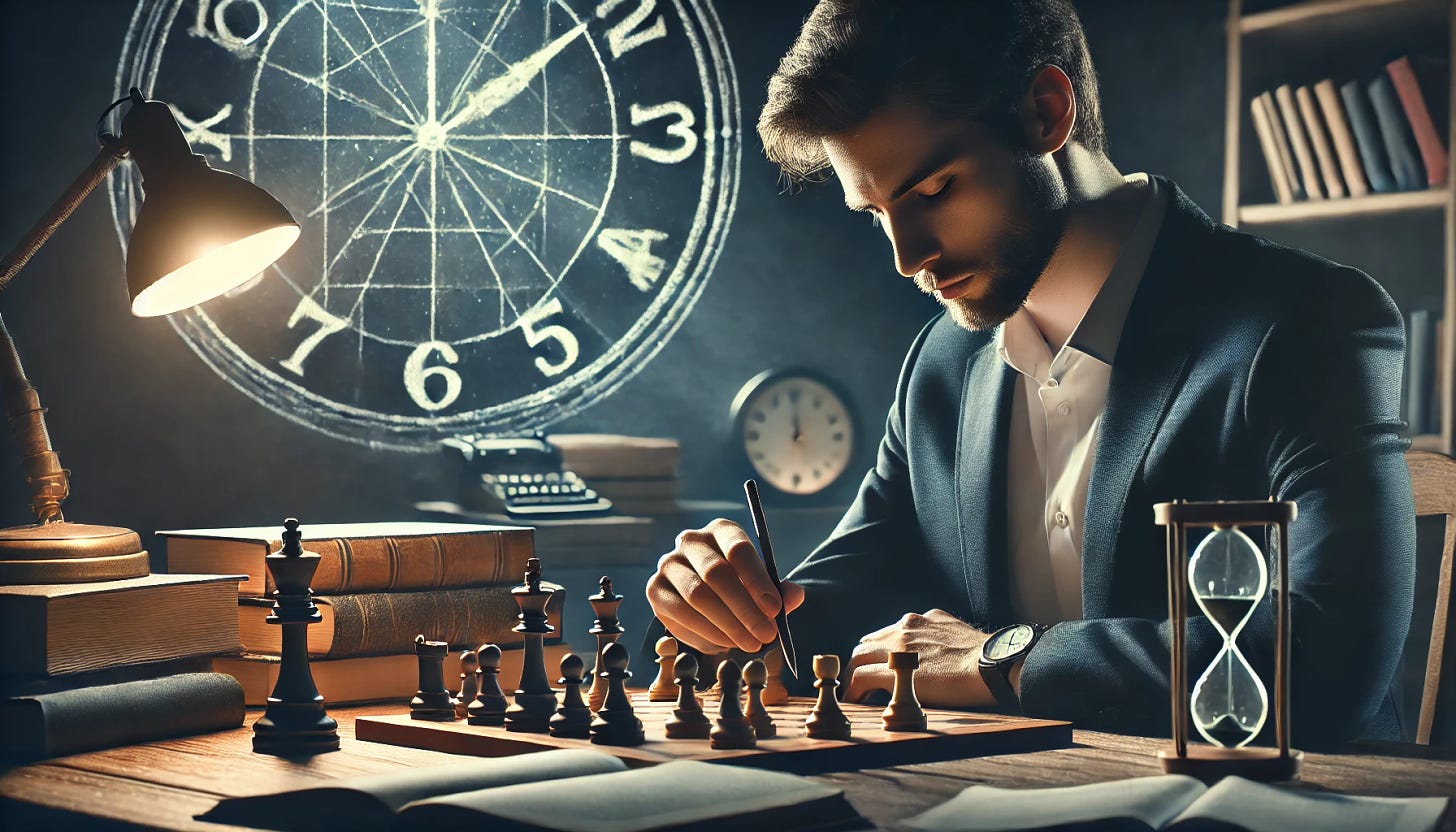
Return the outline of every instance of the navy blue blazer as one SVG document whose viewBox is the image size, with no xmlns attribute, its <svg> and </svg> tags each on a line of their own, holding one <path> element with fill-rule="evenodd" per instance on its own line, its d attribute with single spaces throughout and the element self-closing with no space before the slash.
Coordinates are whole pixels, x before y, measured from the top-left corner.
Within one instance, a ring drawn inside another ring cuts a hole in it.
<svg viewBox="0 0 1456 832">
<path fill-rule="evenodd" d="M 1152 506 L 1165 500 L 1276 499 L 1297 501 L 1299 514 L 1289 533 L 1292 616 L 1292 733 L 1302 747 L 1333 744 L 1359 735 L 1398 739 L 1391 685 L 1412 612 L 1416 520 L 1398 412 L 1405 338 L 1401 315 L 1383 288 L 1362 272 L 1213 223 L 1174 183 L 1159 180 L 1169 194 L 1168 210 L 1115 353 L 1085 509 L 1082 554 L 1082 620 L 1053 625 L 1027 658 L 1021 676 L 1021 699 L 1027 715 L 1072 720 L 1080 727 L 1165 737 L 1170 730 L 1166 531 L 1153 523 Z M 1008 591 L 1007 446 L 1014 373 L 997 355 L 991 332 L 967 332 L 942 314 L 926 325 L 909 349 L 874 466 L 833 534 L 787 577 L 806 588 L 807 602 L 791 617 L 799 654 L 835 653 L 847 658 L 859 637 L 908 613 L 941 608 L 987 631 L 1015 622 Z M 1240 649 L 1272 685 L 1273 601 L 1262 604 L 1239 638 Z M 1189 601 L 1189 689 L 1223 642 Z"/>
</svg>

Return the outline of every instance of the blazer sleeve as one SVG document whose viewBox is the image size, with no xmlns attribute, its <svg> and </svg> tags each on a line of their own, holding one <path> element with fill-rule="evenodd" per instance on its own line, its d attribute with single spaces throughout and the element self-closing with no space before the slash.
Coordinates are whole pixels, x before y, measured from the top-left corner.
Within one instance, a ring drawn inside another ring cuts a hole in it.
<svg viewBox="0 0 1456 832">
<path fill-rule="evenodd" d="M 1409 626 L 1414 584 L 1415 515 L 1398 411 L 1404 350 L 1403 320 L 1391 299 L 1369 277 L 1354 269 L 1319 269 L 1320 290 L 1304 295 L 1298 313 L 1283 316 L 1265 330 L 1242 391 L 1241 420 L 1276 499 L 1296 501 L 1299 515 L 1290 529 L 1290 589 L 1292 626 L 1291 725 L 1295 743 L 1309 748 L 1357 738 L 1389 688 Z M 1169 657 L 1171 630 L 1168 620 L 1119 618 L 1056 624 L 1027 657 L 1021 677 L 1021 697 L 1027 714 L 1069 719 L 1086 728 L 1167 735 L 1169 720 Z M 1273 603 L 1265 603 L 1240 637 L 1240 649 L 1272 687 Z M 1191 605 L 1188 623 L 1189 690 L 1223 643 L 1210 622 Z"/>
</svg>

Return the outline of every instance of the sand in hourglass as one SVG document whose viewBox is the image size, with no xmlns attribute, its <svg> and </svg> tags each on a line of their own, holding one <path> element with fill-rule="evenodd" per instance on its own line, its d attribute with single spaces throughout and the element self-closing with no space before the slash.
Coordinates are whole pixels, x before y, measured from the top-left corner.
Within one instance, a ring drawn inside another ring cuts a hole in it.
<svg viewBox="0 0 1456 832">
<path fill-rule="evenodd" d="M 1207 614 L 1220 628 L 1226 634 L 1231 633 L 1233 629 L 1244 617 L 1255 603 L 1256 599 L 1251 597 L 1202 597 L 1200 601 Z"/>
<path fill-rule="evenodd" d="M 1215 740 L 1224 747 L 1233 748 L 1238 746 L 1251 736 L 1251 732 L 1231 715 L 1225 714 L 1211 725 L 1204 729 L 1209 737 Z"/>
</svg>

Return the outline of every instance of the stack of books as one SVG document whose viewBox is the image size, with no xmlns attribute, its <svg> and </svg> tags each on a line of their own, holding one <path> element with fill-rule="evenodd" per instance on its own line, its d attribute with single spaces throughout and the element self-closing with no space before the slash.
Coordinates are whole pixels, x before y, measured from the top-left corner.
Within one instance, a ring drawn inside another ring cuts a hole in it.
<svg viewBox="0 0 1456 832">
<path fill-rule="evenodd" d="M 680 454 L 680 442 L 671 438 L 630 436 L 607 434 L 555 434 L 547 440 L 561 451 L 563 467 L 576 473 L 602 496 L 611 501 L 618 514 L 634 516 L 657 516 L 678 513 L 678 481 L 677 470 Z"/>
<path fill-rule="evenodd" d="M 1406 55 L 1389 62 L 1377 75 L 1338 84 L 1328 77 L 1309 86 L 1283 85 L 1255 96 L 1250 103 L 1252 118 L 1277 200 L 1281 205 L 1301 200 L 1341 199 L 1379 193 L 1443 187 L 1447 182 L 1449 163 L 1444 134 L 1449 106 L 1447 62 L 1443 59 Z"/>
<path fill-rule="evenodd" d="M 1445 322 L 1439 310 L 1415 309 L 1406 316 L 1406 351 L 1405 372 L 1402 396 L 1402 419 L 1407 423 L 1409 436 L 1439 433 L 1441 429 L 1440 416 L 1441 402 L 1446 394 L 1441 381 L 1445 376 L 1440 346 Z"/>
<path fill-rule="evenodd" d="M 323 620 L 307 629 L 312 672 L 321 695 L 331 704 L 409 699 L 419 686 L 414 640 L 418 634 L 461 651 L 492 642 L 504 650 L 500 682 L 508 690 L 519 682 L 522 635 L 513 631 L 519 610 L 509 590 L 522 582 L 527 560 L 535 554 L 531 528 L 449 523 L 392 522 L 302 526 L 304 549 L 322 557 L 311 586 Z M 243 686 L 247 705 L 265 705 L 280 670 L 281 628 L 267 623 L 274 590 L 263 558 L 281 547 L 281 526 L 163 531 L 169 572 L 230 572 L 247 576 L 229 600 L 245 654 L 213 660 L 212 669 L 234 676 Z M 553 668 L 567 650 L 561 638 L 565 591 L 552 583 L 554 594 L 547 606 L 549 621 L 558 629 L 547 645 L 547 668 Z"/>
</svg>

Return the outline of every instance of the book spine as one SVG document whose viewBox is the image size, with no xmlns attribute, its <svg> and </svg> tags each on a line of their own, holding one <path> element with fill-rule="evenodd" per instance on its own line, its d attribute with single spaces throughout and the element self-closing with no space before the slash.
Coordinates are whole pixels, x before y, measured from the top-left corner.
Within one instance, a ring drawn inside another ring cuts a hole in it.
<svg viewBox="0 0 1456 832">
<path fill-rule="evenodd" d="M 1286 131 L 1289 137 L 1303 185 L 1310 200 L 1321 200 L 1325 198 L 1308 140 L 1302 125 L 1290 85 L 1284 84 L 1276 89 L 1275 96 Z"/>
<path fill-rule="evenodd" d="M 1368 196 L 1370 189 L 1364 174 L 1356 144 L 1337 91 L 1332 80 L 1324 79 L 1315 85 L 1314 91 L 1338 157 L 1346 189 L 1351 197 Z"/>
<path fill-rule="evenodd" d="M 1327 132 L 1322 122 L 1312 93 L 1309 87 L 1300 85 L 1295 92 L 1295 96 L 1302 122 L 1309 137 L 1321 173 L 1327 196 L 1332 199 L 1343 198 L 1346 194 L 1345 188 L 1341 180 Z"/>
<path fill-rule="evenodd" d="M 1287 136 L 1283 128 L 1277 106 L 1272 95 L 1266 91 L 1260 94 L 1260 98 L 1269 117 L 1269 121 L 1284 176 L 1292 194 L 1292 199 L 1297 200 L 1304 198 L 1305 194 L 1296 171 Z"/>
<path fill-rule="evenodd" d="M 1416 190 L 1424 188 L 1426 177 L 1418 149 L 1395 92 L 1394 85 L 1388 76 L 1382 74 L 1369 83 L 1368 88 L 1373 110 L 1389 156 L 1392 172 L 1400 190 Z"/>
<path fill-rule="evenodd" d="M 1277 203 L 1288 204 L 1293 202 L 1293 196 L 1284 174 L 1267 112 L 1260 97 L 1253 97 L 1250 102 L 1252 121 L 1266 162 Z"/>
<path fill-rule="evenodd" d="M 1403 56 L 1387 64 L 1387 70 L 1419 149 L 1429 185 L 1435 187 L 1444 185 L 1448 172 L 1448 157 L 1437 130 L 1408 57 Z"/>
<path fill-rule="evenodd" d="M 522 634 L 513 631 L 519 612 L 509 585 L 422 592 L 376 593 L 330 596 L 319 600 L 333 607 L 333 640 L 325 658 L 405 652 L 413 649 L 415 636 L 422 634 L 431 640 L 446 641 L 453 647 L 476 647 L 487 642 L 503 646 L 523 643 Z M 547 604 L 548 618 L 560 635 L 564 591 L 558 587 Z"/>
<path fill-rule="evenodd" d="M 1366 94 L 1358 82 L 1352 81 L 1340 86 L 1340 93 L 1361 158 L 1363 168 L 1372 190 L 1378 193 L 1397 191 L 1396 183 L 1391 171 L 1387 153 Z"/>
<path fill-rule="evenodd" d="M 1429 397 L 1434 377 L 1432 370 L 1434 331 L 1434 320 L 1430 310 L 1418 309 L 1410 312 L 1406 374 L 1405 413 L 1411 435 L 1418 435 L 1430 432 L 1430 426 L 1427 421 L 1429 410 Z"/>
<path fill-rule="evenodd" d="M 304 541 L 304 548 L 320 555 L 320 565 L 312 584 L 315 594 L 346 594 L 462 588 L 519 581 L 533 552 L 533 534 L 530 528 L 475 533 L 350 539 L 337 538 Z M 265 586 L 265 597 L 270 597 L 276 588 L 269 574 Z M 273 542 L 273 551 L 282 544 Z"/>
</svg>

